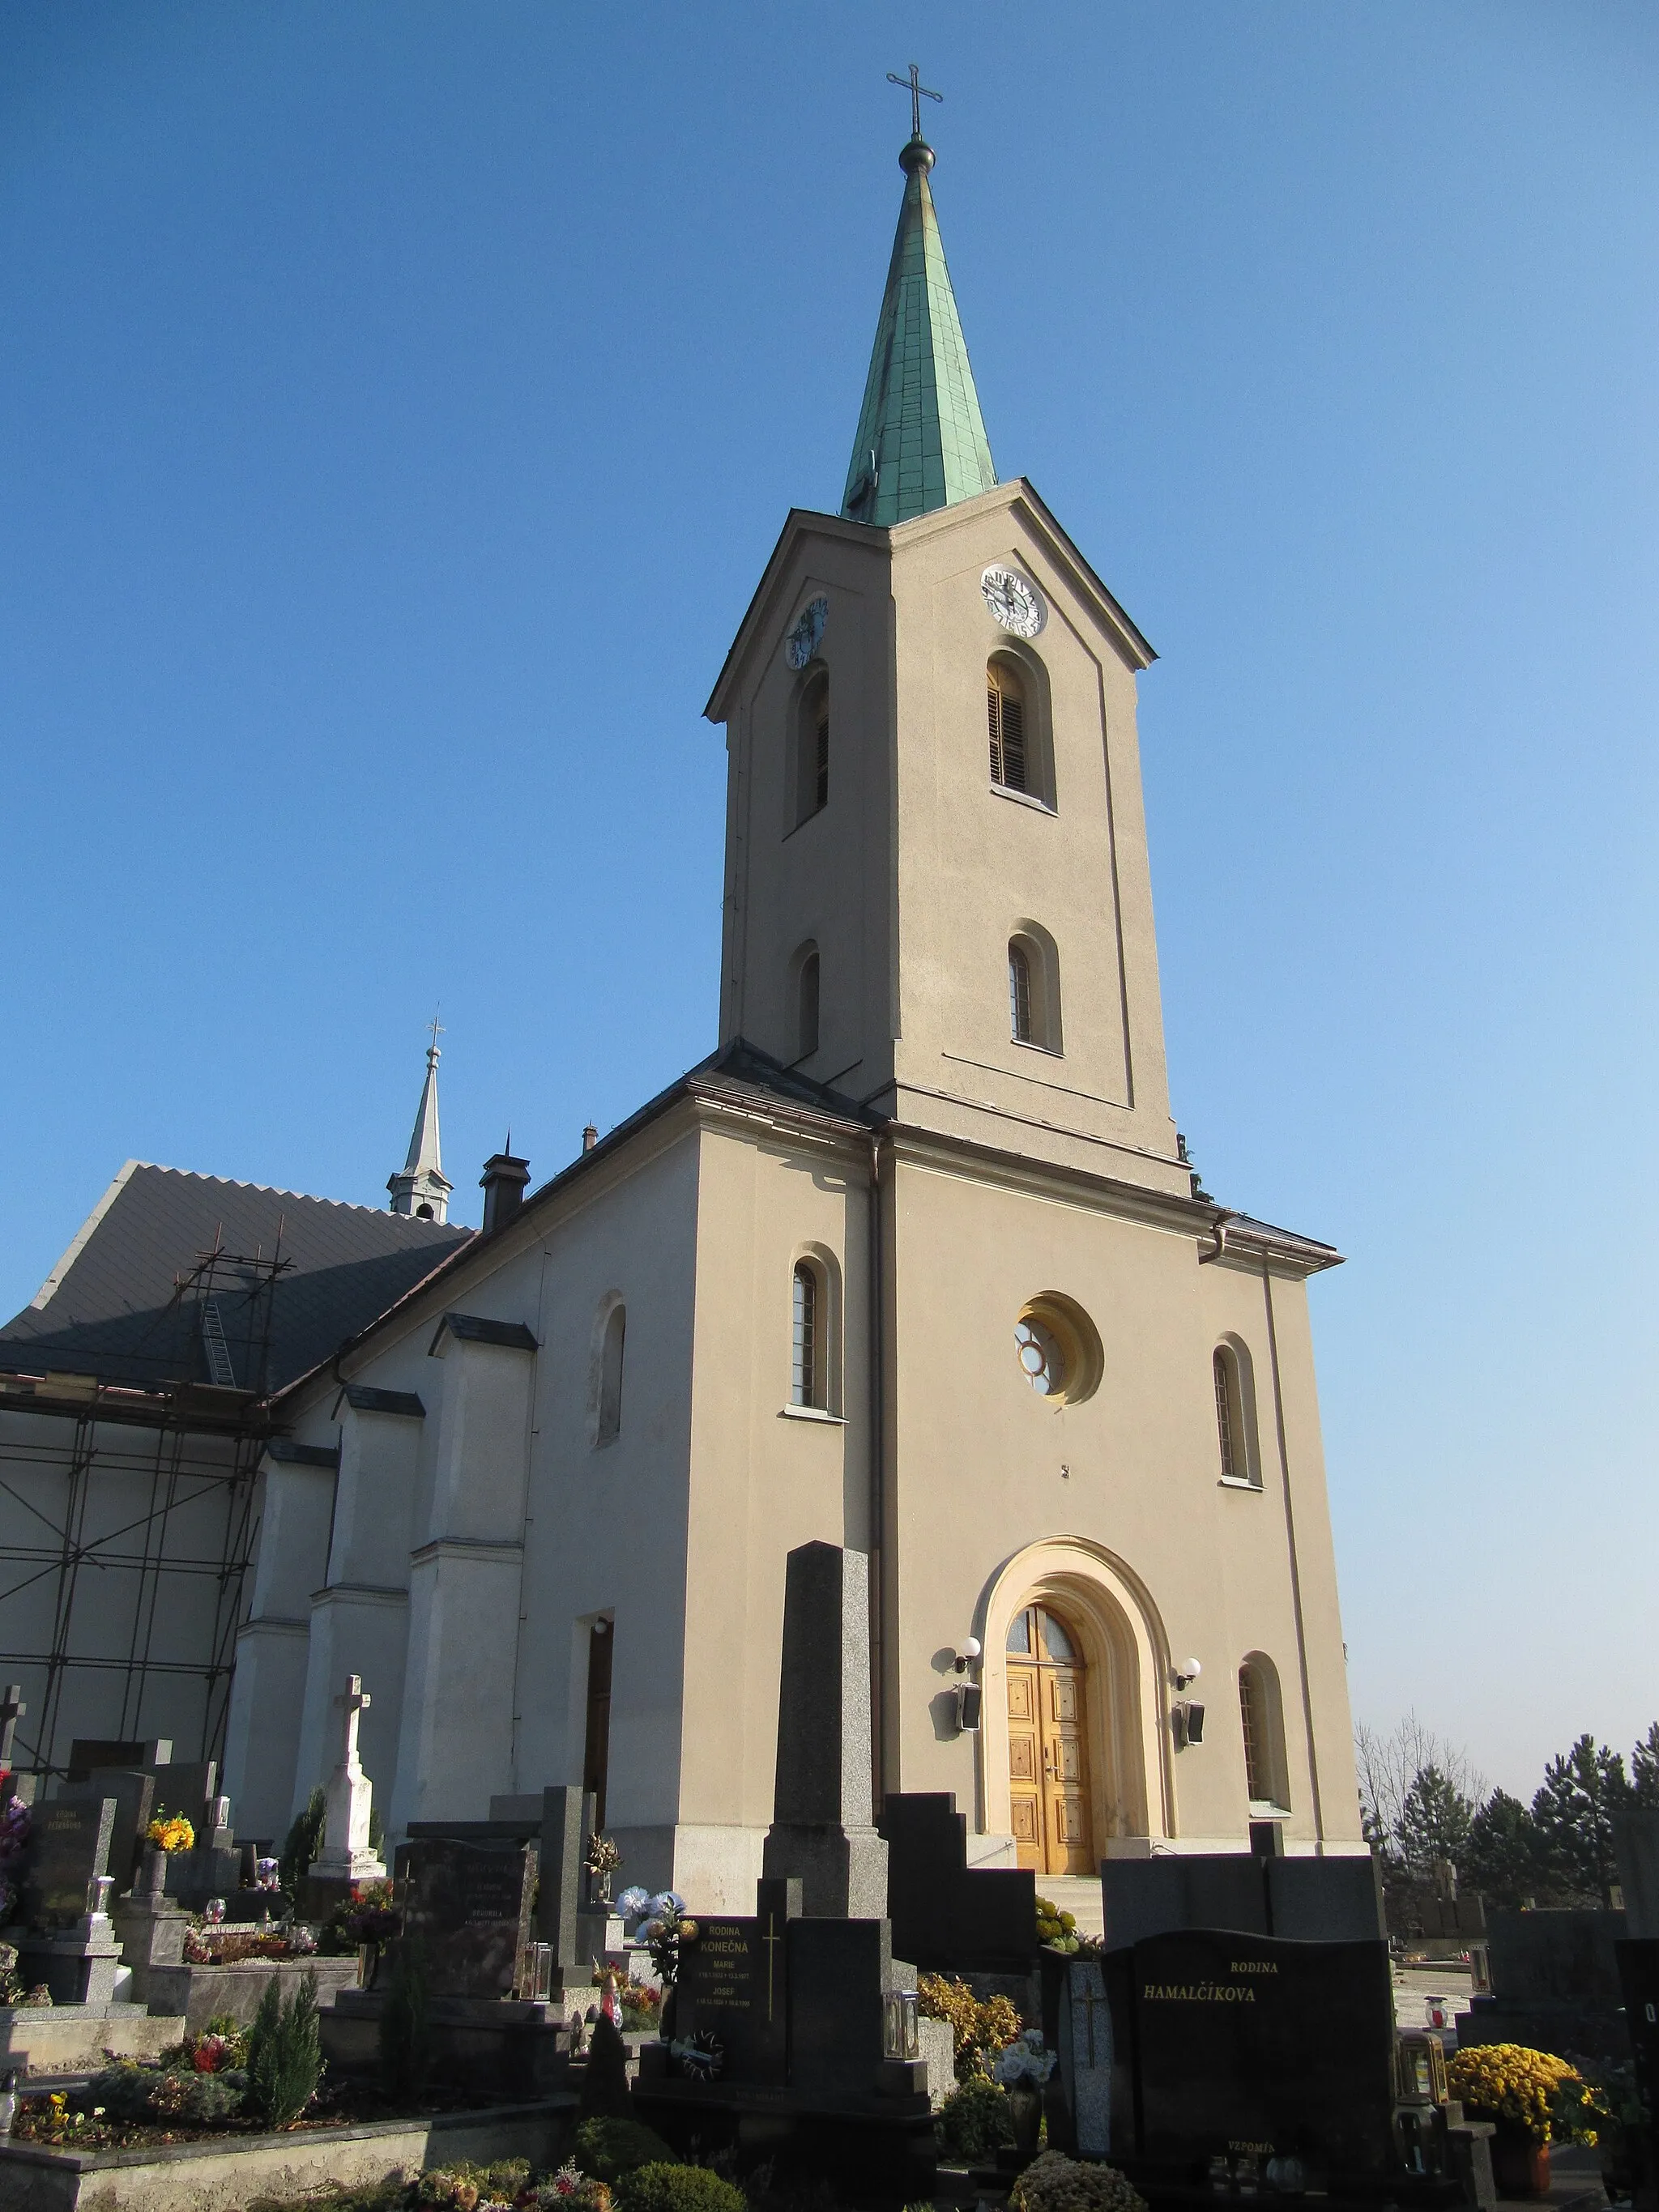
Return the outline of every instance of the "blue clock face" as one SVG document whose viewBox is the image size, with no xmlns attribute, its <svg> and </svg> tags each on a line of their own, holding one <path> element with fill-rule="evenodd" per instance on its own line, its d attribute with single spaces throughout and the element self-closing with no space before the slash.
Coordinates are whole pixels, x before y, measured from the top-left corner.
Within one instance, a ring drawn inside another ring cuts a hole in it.
<svg viewBox="0 0 1659 2212">
<path fill-rule="evenodd" d="M 787 649 L 789 665 L 795 670 L 805 668 L 817 653 L 827 623 L 827 599 L 820 596 L 814 599 L 803 611 L 787 634 Z"/>
</svg>

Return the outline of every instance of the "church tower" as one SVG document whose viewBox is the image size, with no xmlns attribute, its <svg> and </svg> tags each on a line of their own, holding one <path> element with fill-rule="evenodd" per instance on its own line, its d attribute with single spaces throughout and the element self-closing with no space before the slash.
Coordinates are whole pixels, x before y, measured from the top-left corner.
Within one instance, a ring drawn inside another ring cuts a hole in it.
<svg viewBox="0 0 1659 2212">
<path fill-rule="evenodd" d="M 1190 1187 L 1170 1113 L 1135 722 L 1135 679 L 1153 653 L 1028 481 L 997 482 L 929 187 L 934 152 L 917 134 L 901 152 L 905 191 L 840 515 L 792 512 L 706 711 L 727 726 L 730 769 L 720 1028 L 892 1119 L 1175 1193 Z"/>
<path fill-rule="evenodd" d="M 391 1212 L 443 1224 L 447 1221 L 447 1205 L 453 1186 L 442 1173 L 436 1069 L 441 1055 L 435 1039 L 440 1029 L 434 1019 L 432 1042 L 426 1052 L 427 1071 L 404 1169 L 388 1179 Z"/>
</svg>

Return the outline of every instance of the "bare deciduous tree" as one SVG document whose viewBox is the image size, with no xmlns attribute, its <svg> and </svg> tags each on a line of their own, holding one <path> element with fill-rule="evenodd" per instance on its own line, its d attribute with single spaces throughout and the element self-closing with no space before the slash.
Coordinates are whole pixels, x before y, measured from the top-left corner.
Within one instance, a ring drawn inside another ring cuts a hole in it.
<svg viewBox="0 0 1659 2212">
<path fill-rule="evenodd" d="M 1425 1725 L 1413 1711 L 1385 1735 L 1363 1723 L 1355 1727 L 1355 1747 L 1361 1804 L 1369 1838 L 1390 1856 L 1396 1854 L 1408 1796 L 1419 1776 L 1432 1768 L 1462 1796 L 1478 1805 L 1489 1795 L 1489 1785 L 1463 1750 Z"/>
</svg>

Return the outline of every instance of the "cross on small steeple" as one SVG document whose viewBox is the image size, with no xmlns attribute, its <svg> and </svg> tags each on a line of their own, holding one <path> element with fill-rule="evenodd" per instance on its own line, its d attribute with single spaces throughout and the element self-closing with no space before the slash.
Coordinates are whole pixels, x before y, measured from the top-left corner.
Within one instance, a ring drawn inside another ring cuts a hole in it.
<svg viewBox="0 0 1659 2212">
<path fill-rule="evenodd" d="M 6 1685 L 3 1698 L 0 1702 L 0 1773 L 9 1771 L 11 1765 L 15 1725 L 18 1719 L 27 1713 L 28 1708 L 22 1699 L 21 1682 Z"/>
<path fill-rule="evenodd" d="M 920 85 L 919 67 L 914 62 L 908 65 L 908 78 L 888 72 L 888 81 L 910 92 L 913 109 L 913 137 L 921 137 L 920 100 L 923 96 L 941 103 L 945 95 Z"/>
<path fill-rule="evenodd" d="M 439 1036 L 447 1032 L 438 1018 L 438 1014 L 434 1012 L 434 1015 L 429 1025 L 431 1035 L 430 1054 L 434 1055 L 438 1053 L 437 1040 Z"/>
</svg>

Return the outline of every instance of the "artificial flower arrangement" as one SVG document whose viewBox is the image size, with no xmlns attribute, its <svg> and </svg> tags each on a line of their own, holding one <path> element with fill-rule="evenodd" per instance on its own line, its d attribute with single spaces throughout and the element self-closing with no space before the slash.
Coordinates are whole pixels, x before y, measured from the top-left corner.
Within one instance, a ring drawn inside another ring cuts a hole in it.
<svg viewBox="0 0 1659 2212">
<path fill-rule="evenodd" d="M 313 1956 L 319 1949 L 317 1939 L 303 1923 L 291 1923 L 275 1928 L 226 1928 L 221 1923 L 187 1927 L 184 1938 L 183 1960 L 187 1965 L 226 1965 L 261 1959 L 282 1960 Z"/>
<path fill-rule="evenodd" d="M 686 1917 L 684 1901 L 676 1892 L 666 1891 L 652 1895 L 636 1886 L 624 1891 L 616 1902 L 616 1909 L 626 1923 L 629 1919 L 638 1921 L 630 1940 L 643 1944 L 665 1988 L 672 1987 L 677 1977 L 681 1943 L 696 1941 L 699 1931 L 696 1921 Z"/>
<path fill-rule="evenodd" d="M 623 1863 L 622 1852 L 613 1838 L 599 1832 L 589 1837 L 584 1856 L 584 1866 L 593 1882 L 596 1899 L 608 1903 L 610 1881 Z"/>
<path fill-rule="evenodd" d="M 1039 2089 L 1048 2082 L 1056 2063 L 1056 2054 L 1045 2049 L 1042 2031 L 1038 2028 L 1024 2029 L 1000 2054 L 992 2069 L 994 2079 L 1005 2088 L 1023 2083 Z"/>
<path fill-rule="evenodd" d="M 1449 2093 L 1472 2112 L 1522 2133 L 1535 2144 L 1548 2143 L 1553 2133 L 1565 2136 L 1571 2131 L 1564 2122 L 1563 2097 L 1575 2088 L 1590 2096 L 1577 2070 L 1559 2057 L 1518 2045 L 1501 2043 L 1462 2048 L 1447 2059 Z"/>
<path fill-rule="evenodd" d="M 1121 2172 L 1109 2166 L 1073 2160 L 1057 2151 L 1045 2151 L 1024 2170 L 1009 2196 L 1012 2212 L 1146 2212 L 1146 2203 Z"/>
<path fill-rule="evenodd" d="M 149 1823 L 146 1834 L 149 1844 L 167 1854 L 186 1852 L 195 1849 L 195 1832 L 191 1823 L 181 1814 L 168 1815 L 163 1807 Z"/>
</svg>

